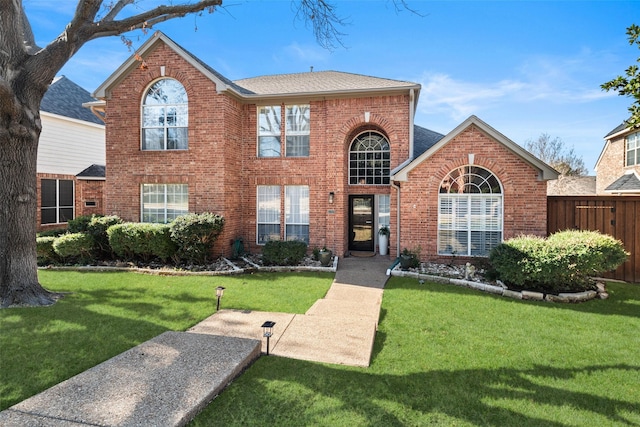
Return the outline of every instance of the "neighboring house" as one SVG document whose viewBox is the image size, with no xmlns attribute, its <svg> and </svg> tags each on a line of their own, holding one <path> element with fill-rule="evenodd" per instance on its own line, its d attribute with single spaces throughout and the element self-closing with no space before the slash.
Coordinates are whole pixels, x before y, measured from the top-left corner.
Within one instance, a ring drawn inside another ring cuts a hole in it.
<svg viewBox="0 0 640 427">
<path fill-rule="evenodd" d="M 103 121 L 88 109 L 83 107 L 84 103 L 95 101 L 88 92 L 65 77 L 56 77 L 51 84 L 42 101 L 40 110 L 42 129 L 39 142 L 37 166 L 38 214 L 37 230 L 61 227 L 76 216 L 104 212 L 103 190 L 105 175 L 105 130 Z"/>
<path fill-rule="evenodd" d="M 640 195 L 640 129 L 629 129 L 624 122 L 605 136 L 605 144 L 595 166 L 597 179 L 596 190 L 598 195 L 614 194 L 619 195 Z"/>
<path fill-rule="evenodd" d="M 93 93 L 102 103 L 107 131 L 106 212 L 130 221 L 166 222 L 185 212 L 214 212 L 226 217 L 225 230 L 216 244 L 215 254 L 230 254 L 232 240 L 242 237 L 246 249 L 255 253 L 270 239 L 300 239 L 312 248 L 325 246 L 340 255 L 353 251 L 375 251 L 378 227 L 391 226 L 390 253 L 394 258 L 402 248 L 422 248 L 423 259 L 482 256 L 502 240 L 522 233 L 546 235 L 546 180 L 558 178 L 557 172 L 473 115 L 446 136 L 415 125 L 413 121 L 420 90 L 420 84 L 333 71 L 266 76 L 230 81 L 158 31 Z"/>
</svg>

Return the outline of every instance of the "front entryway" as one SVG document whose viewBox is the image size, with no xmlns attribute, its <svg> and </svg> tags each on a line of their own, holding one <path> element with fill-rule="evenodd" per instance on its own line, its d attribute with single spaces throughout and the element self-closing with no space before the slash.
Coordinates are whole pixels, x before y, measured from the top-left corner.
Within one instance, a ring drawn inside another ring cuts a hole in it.
<svg viewBox="0 0 640 427">
<path fill-rule="evenodd" d="M 349 197 L 349 231 L 349 250 L 358 251 L 374 251 L 374 236 L 373 232 L 374 226 L 374 195 L 353 195 Z"/>
</svg>

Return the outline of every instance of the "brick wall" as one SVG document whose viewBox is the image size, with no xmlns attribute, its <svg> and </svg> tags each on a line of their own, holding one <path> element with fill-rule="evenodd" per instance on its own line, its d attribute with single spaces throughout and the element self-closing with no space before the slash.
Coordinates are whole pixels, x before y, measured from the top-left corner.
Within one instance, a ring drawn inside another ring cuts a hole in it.
<svg viewBox="0 0 640 427">
<path fill-rule="evenodd" d="M 75 217 L 94 214 L 104 214 L 104 192 L 105 180 L 82 180 L 78 179 L 73 175 L 42 173 L 37 173 L 37 214 L 36 225 L 37 231 L 42 231 L 54 229 L 66 228 L 66 224 L 41 224 L 41 183 L 43 179 L 68 180 L 74 181 L 74 213 Z M 97 206 L 91 207 L 85 206 L 86 201 L 95 201 Z"/>
<path fill-rule="evenodd" d="M 391 168 L 395 167 L 409 156 L 409 94 L 371 97 L 312 100 L 299 99 L 295 103 L 309 103 L 311 108 L 310 153 L 309 158 L 257 158 L 257 104 L 243 104 L 226 94 L 218 94 L 214 83 L 162 43 L 144 58 L 146 68 L 133 70 L 114 88 L 106 108 L 107 183 L 106 188 L 106 211 L 129 221 L 140 221 L 140 185 L 144 183 L 186 183 L 189 187 L 189 210 L 193 212 L 211 211 L 223 215 L 226 220 L 224 232 L 216 245 L 215 254 L 230 254 L 232 240 L 239 237 L 243 238 L 246 249 L 253 252 L 261 250 L 256 244 L 256 197 L 258 185 L 280 185 L 282 192 L 282 215 L 284 215 L 284 185 L 308 185 L 310 193 L 310 248 L 326 246 L 341 255 L 347 250 L 348 194 L 389 194 L 389 186 L 348 186 L 348 151 L 350 143 L 359 132 L 373 129 L 386 134 L 392 146 Z M 151 83 L 161 77 L 161 66 L 164 66 L 164 76 L 177 79 L 185 86 L 189 99 L 189 149 L 185 151 L 140 151 L 140 113 L 142 97 Z M 335 192 L 335 202 L 330 206 L 328 202 L 329 192 Z M 369 120 L 365 121 L 365 112 L 369 113 Z"/>
<path fill-rule="evenodd" d="M 501 182 L 503 189 L 503 238 L 507 239 L 522 234 L 546 235 L 546 182 L 538 179 L 538 171 L 532 167 L 503 145 L 486 134 L 475 125 L 471 125 L 426 161 L 410 172 L 408 182 L 401 182 L 401 206 L 402 224 L 400 249 L 422 247 L 422 259 L 427 260 L 450 262 L 452 257 L 437 257 L 438 195 L 441 181 L 455 168 L 469 164 L 469 153 L 474 154 L 474 164 L 490 170 Z M 397 256 L 395 243 L 391 242 L 391 256 Z M 397 194 L 394 190 L 392 197 L 392 206 L 394 206 Z M 392 224 L 396 218 L 392 211 Z"/>
</svg>

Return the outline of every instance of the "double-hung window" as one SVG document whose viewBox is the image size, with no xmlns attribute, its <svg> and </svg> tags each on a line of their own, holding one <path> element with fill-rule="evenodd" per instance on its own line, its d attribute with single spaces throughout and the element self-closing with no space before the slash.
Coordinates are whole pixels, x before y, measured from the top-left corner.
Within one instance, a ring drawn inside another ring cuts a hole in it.
<svg viewBox="0 0 640 427">
<path fill-rule="evenodd" d="M 270 240 L 280 240 L 280 223 L 281 209 L 280 186 L 257 186 L 257 244 L 264 244 Z"/>
<path fill-rule="evenodd" d="M 309 157 L 310 117 L 310 109 L 309 105 L 292 105 L 286 107 L 286 148 L 285 152 L 287 157 Z"/>
<path fill-rule="evenodd" d="M 170 222 L 179 216 L 188 213 L 188 184 L 142 184 L 141 195 L 141 212 L 142 222 L 165 223 Z"/>
<path fill-rule="evenodd" d="M 503 202 L 501 185 L 497 178 L 487 169 L 471 165 L 458 168 L 450 172 L 442 182 L 439 193 L 438 224 L 438 253 L 442 255 L 475 256 L 488 256 L 489 251 L 502 242 L 503 214 Z"/>
<path fill-rule="evenodd" d="M 257 244 L 264 244 L 270 240 L 281 240 L 281 226 L 284 222 L 284 239 L 289 240 L 299 240 L 309 243 L 309 186 L 284 186 L 284 216 L 281 209 L 282 191 L 281 186 L 275 185 L 257 186 Z"/>
<path fill-rule="evenodd" d="M 284 106 L 284 113 L 285 127 L 282 126 L 282 106 L 262 106 L 258 108 L 258 157 L 282 157 L 284 148 L 284 155 L 287 157 L 309 157 L 309 151 L 310 119 L 310 105 L 290 105 Z M 284 147 L 282 145 L 282 140 L 286 141 Z"/>
<path fill-rule="evenodd" d="M 640 132 L 636 132 L 626 137 L 626 166 L 640 165 Z"/>
<path fill-rule="evenodd" d="M 50 224 L 65 223 L 74 218 L 74 185 L 73 180 L 43 179 L 41 181 L 41 224 Z"/>
<path fill-rule="evenodd" d="M 142 109 L 142 150 L 188 150 L 188 102 L 186 90 L 182 84 L 173 79 L 166 78 L 157 81 L 151 85 L 144 98 Z"/>
<path fill-rule="evenodd" d="M 309 243 L 309 186 L 285 186 L 285 234 L 286 240 L 300 240 Z"/>
</svg>

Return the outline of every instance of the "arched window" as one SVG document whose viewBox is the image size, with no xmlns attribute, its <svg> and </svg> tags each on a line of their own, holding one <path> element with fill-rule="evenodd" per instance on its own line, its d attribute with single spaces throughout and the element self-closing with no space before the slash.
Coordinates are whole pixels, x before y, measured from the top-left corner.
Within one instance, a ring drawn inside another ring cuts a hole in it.
<svg viewBox="0 0 640 427">
<path fill-rule="evenodd" d="M 349 184 L 355 184 L 381 185 L 390 183 L 390 145 L 387 139 L 382 134 L 372 131 L 368 131 L 358 135 L 352 143 L 350 148 L 349 173 Z"/>
<path fill-rule="evenodd" d="M 475 256 L 487 256 L 490 250 L 502 242 L 503 214 L 503 199 L 501 183 L 493 173 L 483 167 L 468 165 L 452 170 L 442 182 L 439 190 L 438 227 L 438 253 L 442 255 Z"/>
<path fill-rule="evenodd" d="M 184 150 L 188 148 L 188 100 L 186 91 L 183 85 L 174 79 L 165 78 L 157 81 L 151 85 L 143 99 L 142 112 L 142 150 Z"/>
</svg>

